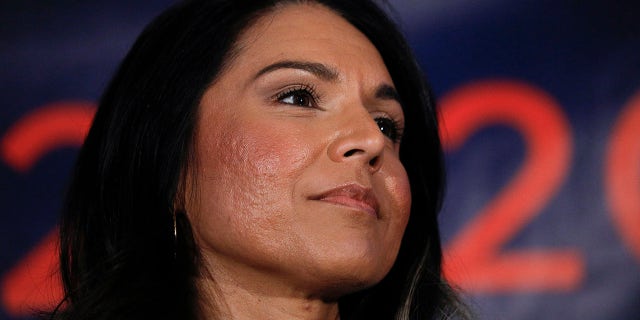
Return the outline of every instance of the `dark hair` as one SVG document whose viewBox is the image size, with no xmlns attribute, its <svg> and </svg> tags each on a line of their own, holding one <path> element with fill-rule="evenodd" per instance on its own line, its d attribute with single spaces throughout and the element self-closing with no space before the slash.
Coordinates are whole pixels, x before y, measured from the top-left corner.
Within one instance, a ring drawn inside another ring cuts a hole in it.
<svg viewBox="0 0 640 320">
<path fill-rule="evenodd" d="M 192 146 L 198 106 L 204 91 L 233 59 L 234 43 L 240 33 L 251 25 L 253 21 L 280 3 L 297 3 L 306 1 L 276 0 L 250 1 L 227 0 L 186 1 L 168 10 L 154 20 L 138 38 L 102 97 L 94 122 L 79 155 L 61 221 L 61 272 L 66 296 L 52 316 L 57 319 L 198 319 L 199 298 L 194 282 L 199 262 L 189 222 L 185 215 L 174 210 L 183 193 L 187 165 L 194 160 Z M 465 318 L 466 311 L 441 276 L 441 249 L 437 220 L 444 186 L 444 170 L 433 97 L 403 36 L 382 10 L 369 0 L 311 0 L 331 8 L 367 36 L 381 54 L 399 94 L 406 121 L 400 156 L 410 178 L 412 205 L 410 217 L 395 264 L 384 280 L 370 288 L 344 297 L 340 301 L 341 319 L 443 319 L 455 314 Z M 174 237 L 174 225 L 179 236 Z"/>
</svg>

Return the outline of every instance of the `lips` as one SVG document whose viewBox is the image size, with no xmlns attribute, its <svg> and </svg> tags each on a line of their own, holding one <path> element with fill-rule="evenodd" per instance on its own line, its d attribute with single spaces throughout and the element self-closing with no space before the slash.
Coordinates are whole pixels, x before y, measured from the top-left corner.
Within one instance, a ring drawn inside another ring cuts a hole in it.
<svg viewBox="0 0 640 320">
<path fill-rule="evenodd" d="M 312 198 L 313 200 L 317 200 L 348 207 L 362 211 L 377 217 L 379 206 L 376 198 L 371 189 L 362 187 L 362 186 L 355 184 L 350 184 L 338 187 L 325 192 L 318 196 Z"/>
</svg>

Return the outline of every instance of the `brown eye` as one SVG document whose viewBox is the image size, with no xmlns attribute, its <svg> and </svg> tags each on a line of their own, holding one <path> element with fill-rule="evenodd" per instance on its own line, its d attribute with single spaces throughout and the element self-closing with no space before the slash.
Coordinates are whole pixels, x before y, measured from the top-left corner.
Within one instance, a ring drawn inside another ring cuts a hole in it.
<svg viewBox="0 0 640 320">
<path fill-rule="evenodd" d="M 380 130 L 384 135 L 390 139 L 395 142 L 399 142 L 401 138 L 400 131 L 401 131 L 397 123 L 393 120 L 389 118 L 383 117 L 374 118 Z"/>
<path fill-rule="evenodd" d="M 311 108 L 317 108 L 320 98 L 316 92 L 313 85 L 300 84 L 289 88 L 280 93 L 276 95 L 276 100 L 280 103 L 289 105 L 296 106 Z"/>
<path fill-rule="evenodd" d="M 284 93 L 278 97 L 278 100 L 283 103 L 293 105 L 307 107 L 313 107 L 315 104 L 315 100 L 312 94 L 308 90 L 304 89 L 296 89 L 291 91 Z"/>
</svg>

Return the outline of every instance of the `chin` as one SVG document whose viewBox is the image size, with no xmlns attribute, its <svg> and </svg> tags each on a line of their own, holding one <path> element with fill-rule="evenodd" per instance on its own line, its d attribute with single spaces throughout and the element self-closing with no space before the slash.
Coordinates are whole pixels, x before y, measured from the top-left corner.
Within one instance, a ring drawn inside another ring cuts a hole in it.
<svg viewBox="0 0 640 320">
<path fill-rule="evenodd" d="M 315 270 L 314 278 L 318 281 L 315 282 L 320 285 L 321 296 L 329 300 L 333 299 L 335 300 L 345 295 L 366 289 L 380 282 L 387 274 L 391 268 L 393 263 L 380 258 L 373 259 L 361 256 L 352 256 L 352 257 L 340 259 L 332 259 L 322 266 Z"/>
</svg>

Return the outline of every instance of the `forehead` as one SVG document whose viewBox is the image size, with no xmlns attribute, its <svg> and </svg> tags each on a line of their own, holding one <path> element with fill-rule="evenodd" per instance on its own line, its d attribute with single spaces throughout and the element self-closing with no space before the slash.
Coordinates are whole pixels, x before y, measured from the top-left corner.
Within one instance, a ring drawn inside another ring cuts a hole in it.
<svg viewBox="0 0 640 320">
<path fill-rule="evenodd" d="M 267 63 L 285 59 L 290 60 L 307 60 L 321 62 L 340 69 L 357 66 L 365 67 L 368 73 L 378 73 L 385 78 L 389 78 L 387 70 L 377 50 L 368 38 L 346 20 L 330 9 L 320 4 L 312 3 L 304 4 L 290 4 L 279 7 L 259 18 L 240 35 L 235 45 L 237 53 L 236 58 L 242 58 L 243 62 L 256 62 L 261 61 Z M 260 67 L 250 63 L 242 67 Z"/>
</svg>

